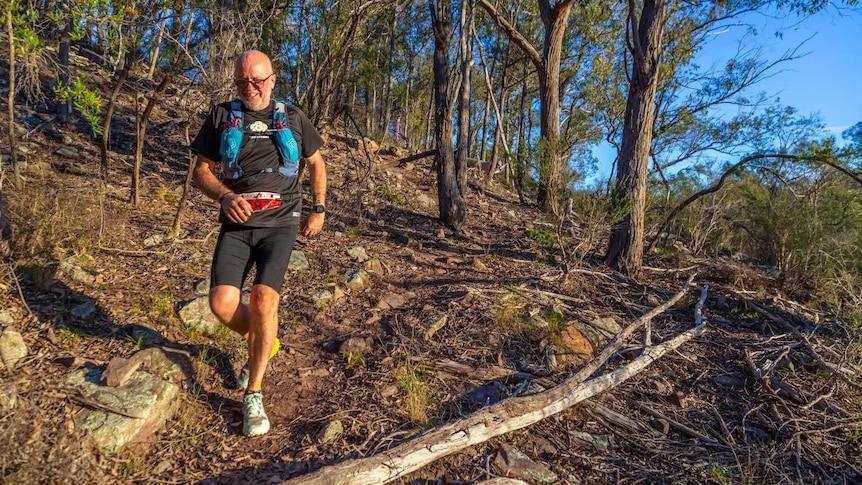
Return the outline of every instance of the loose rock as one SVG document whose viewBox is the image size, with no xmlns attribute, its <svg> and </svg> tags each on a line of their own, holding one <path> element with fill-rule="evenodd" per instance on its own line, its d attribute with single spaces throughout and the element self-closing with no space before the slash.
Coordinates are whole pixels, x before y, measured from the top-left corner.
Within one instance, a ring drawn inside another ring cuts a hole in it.
<svg viewBox="0 0 862 485">
<path fill-rule="evenodd" d="M 344 431 L 343 424 L 338 420 L 334 420 L 329 422 L 319 431 L 317 439 L 318 443 L 325 444 L 336 440 Z"/>
<path fill-rule="evenodd" d="M 368 260 L 369 258 L 364 248 L 360 246 L 355 246 L 346 250 L 347 254 L 357 262 L 362 263 Z"/>
<path fill-rule="evenodd" d="M 20 333 L 14 330 L 6 329 L 0 336 L 0 360 L 9 371 L 15 370 L 20 360 L 24 359 L 28 353 L 28 349 Z"/>
<path fill-rule="evenodd" d="M 293 250 L 291 253 L 290 260 L 288 265 L 288 269 L 294 271 L 304 271 L 308 270 L 310 266 L 308 261 L 303 251 Z"/>
<path fill-rule="evenodd" d="M 525 480 L 531 483 L 553 483 L 558 479 L 557 475 L 549 469 L 546 465 L 535 462 L 522 452 L 506 444 L 502 444 L 493 463 L 493 466 L 497 474 L 508 477 Z"/>
</svg>

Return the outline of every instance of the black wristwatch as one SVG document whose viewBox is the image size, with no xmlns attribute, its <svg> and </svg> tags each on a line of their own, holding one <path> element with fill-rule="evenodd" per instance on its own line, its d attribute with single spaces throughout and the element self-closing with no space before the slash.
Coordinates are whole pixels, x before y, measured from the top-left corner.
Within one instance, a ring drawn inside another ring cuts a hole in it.
<svg viewBox="0 0 862 485">
<path fill-rule="evenodd" d="M 320 204 L 316 205 L 315 204 L 312 208 L 312 212 L 319 213 L 324 213 L 326 212 L 326 208 L 324 205 Z"/>
</svg>

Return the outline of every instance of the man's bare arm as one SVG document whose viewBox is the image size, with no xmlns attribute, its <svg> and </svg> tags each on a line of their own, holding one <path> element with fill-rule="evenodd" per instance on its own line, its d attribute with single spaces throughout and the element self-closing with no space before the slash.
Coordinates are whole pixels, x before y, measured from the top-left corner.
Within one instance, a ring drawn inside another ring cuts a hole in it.
<svg viewBox="0 0 862 485">
<path fill-rule="evenodd" d="M 237 195 L 220 182 L 215 175 L 215 168 L 216 162 L 198 154 L 196 163 L 193 174 L 196 185 L 205 195 L 215 200 L 220 202 L 222 208 L 229 220 L 235 223 L 244 223 L 252 213 L 251 205 L 242 197 Z"/>
<path fill-rule="evenodd" d="M 312 197 L 312 205 L 325 205 L 327 184 L 325 163 L 321 155 L 319 150 L 305 159 L 309 169 L 309 174 Z M 301 233 L 302 236 L 312 236 L 320 232 L 323 226 L 325 215 L 324 213 L 316 213 L 312 211 L 302 228 Z"/>
</svg>

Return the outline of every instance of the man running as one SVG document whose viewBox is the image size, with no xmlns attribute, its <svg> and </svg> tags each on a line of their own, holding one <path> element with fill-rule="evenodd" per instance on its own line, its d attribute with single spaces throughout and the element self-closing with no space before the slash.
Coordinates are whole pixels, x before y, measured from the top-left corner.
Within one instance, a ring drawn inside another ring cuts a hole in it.
<svg viewBox="0 0 862 485">
<path fill-rule="evenodd" d="M 198 155 L 193 179 L 204 194 L 220 203 L 220 221 L 222 225 L 212 261 L 209 301 L 212 312 L 225 325 L 248 341 L 248 360 L 237 378 L 238 387 L 245 388 L 243 408 L 243 433 L 251 437 L 268 433 L 270 424 L 262 403 L 262 380 L 268 363 L 280 345 L 277 338 L 280 291 L 297 234 L 306 237 L 314 236 L 322 229 L 325 214 L 326 170 L 319 149 L 324 143 L 317 130 L 298 108 L 271 99 L 276 77 L 270 59 L 261 51 L 249 50 L 239 55 L 235 65 L 235 84 L 240 98 L 214 106 L 190 148 Z M 309 171 L 312 200 L 311 212 L 299 229 L 302 201 L 297 162 L 301 155 L 306 161 Z M 256 271 L 248 305 L 241 303 L 241 288 L 253 265 Z M 222 182 L 215 176 L 216 166 L 220 164 L 224 175 Z"/>
</svg>

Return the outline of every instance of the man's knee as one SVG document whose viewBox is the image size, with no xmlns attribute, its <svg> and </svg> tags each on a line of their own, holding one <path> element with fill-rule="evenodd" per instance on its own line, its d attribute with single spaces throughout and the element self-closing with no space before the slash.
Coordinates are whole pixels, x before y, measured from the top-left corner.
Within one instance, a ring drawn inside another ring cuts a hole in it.
<svg viewBox="0 0 862 485">
<path fill-rule="evenodd" d="M 252 286 L 249 305 L 252 313 L 264 316 L 276 315 L 277 313 L 280 296 L 276 290 L 266 285 L 257 284 Z"/>
<path fill-rule="evenodd" d="M 222 285 L 212 288 L 209 294 L 209 304 L 212 312 L 221 322 L 225 323 L 230 321 L 236 312 L 240 304 L 240 290 L 234 287 L 226 285 Z"/>
</svg>

